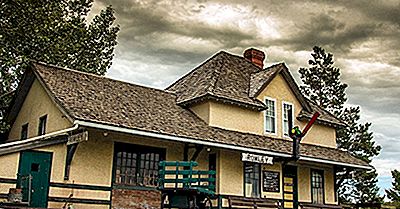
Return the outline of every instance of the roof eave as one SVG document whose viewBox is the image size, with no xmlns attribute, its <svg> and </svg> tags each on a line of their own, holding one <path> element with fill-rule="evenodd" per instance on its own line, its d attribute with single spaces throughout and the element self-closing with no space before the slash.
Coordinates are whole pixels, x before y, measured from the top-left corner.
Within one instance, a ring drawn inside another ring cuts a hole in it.
<svg viewBox="0 0 400 209">
<path fill-rule="evenodd" d="M 51 100 L 61 112 L 67 118 L 69 122 L 73 123 L 74 121 L 73 115 L 67 110 L 55 96 L 52 92 L 49 87 L 40 75 L 34 64 L 32 64 L 32 66 L 33 72 L 41 86 L 42 86 L 46 93 L 49 97 Z"/>
<path fill-rule="evenodd" d="M 203 145 L 234 150 L 273 156 L 276 157 L 290 158 L 293 156 L 291 154 L 271 151 L 238 145 L 229 144 L 220 142 L 195 138 L 184 137 L 165 134 L 135 129 L 123 127 L 116 126 L 111 124 L 105 124 L 97 122 L 77 120 L 73 123 L 85 127 L 90 128 L 94 128 L 112 131 L 123 133 L 136 135 L 140 136 L 156 138 L 166 140 L 173 141 Z M 353 164 L 351 163 L 340 162 L 318 158 L 307 156 L 301 155 L 299 159 L 304 161 L 328 164 L 362 169 L 372 169 L 372 167 L 370 166 Z"/>
<path fill-rule="evenodd" d="M 328 126 L 339 129 L 340 128 L 346 127 L 346 125 L 342 123 L 338 123 L 330 121 L 319 119 L 317 119 L 316 122 L 316 124 L 319 124 Z M 299 121 L 306 121 L 306 122 L 310 120 L 313 117 L 304 115 L 298 115 L 300 116 L 296 117 Z"/>
<path fill-rule="evenodd" d="M 31 70 L 31 66 L 29 66 L 25 71 L 17 89 L 16 89 L 10 104 L 6 111 L 5 120 L 11 125 L 13 125 L 25 100 L 26 96 L 27 96 L 32 85 L 35 79 L 35 76 L 32 69 Z M 5 141 L 8 139 L 9 135 L 9 131 L 6 132 L 0 136 L 1 141 Z"/>
<path fill-rule="evenodd" d="M 255 104 L 246 103 L 244 102 L 231 99 L 219 96 L 208 94 L 206 94 L 201 96 L 187 100 L 183 101 L 177 102 L 177 104 L 184 107 L 188 107 L 195 104 L 207 101 L 212 101 L 221 102 L 227 104 L 234 105 L 257 111 L 262 111 L 266 109 L 266 106 L 262 103 L 260 101 L 259 105 Z"/>
</svg>

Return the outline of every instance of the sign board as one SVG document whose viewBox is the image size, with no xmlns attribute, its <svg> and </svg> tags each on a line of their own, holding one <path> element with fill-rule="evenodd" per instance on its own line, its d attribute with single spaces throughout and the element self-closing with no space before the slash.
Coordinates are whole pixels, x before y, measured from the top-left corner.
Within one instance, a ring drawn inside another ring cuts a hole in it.
<svg viewBox="0 0 400 209">
<path fill-rule="evenodd" d="M 273 164 L 273 157 L 260 155 L 253 154 L 247 153 L 242 153 L 242 161 L 258 163 L 263 164 Z"/>
<path fill-rule="evenodd" d="M 88 131 L 86 131 L 72 135 L 68 137 L 67 145 L 69 145 L 85 141 L 89 140 L 88 139 Z"/>
<path fill-rule="evenodd" d="M 265 170 L 263 172 L 263 182 L 262 180 L 263 186 L 263 191 L 266 192 L 279 192 L 280 190 L 280 173 L 275 171 L 271 171 Z"/>
</svg>

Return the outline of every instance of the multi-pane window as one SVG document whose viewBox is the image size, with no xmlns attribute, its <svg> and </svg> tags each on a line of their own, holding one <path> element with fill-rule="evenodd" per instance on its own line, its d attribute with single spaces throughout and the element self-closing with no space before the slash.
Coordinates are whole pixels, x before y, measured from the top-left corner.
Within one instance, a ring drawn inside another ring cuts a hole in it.
<svg viewBox="0 0 400 209">
<path fill-rule="evenodd" d="M 39 118 L 38 134 L 38 136 L 43 135 L 46 133 L 46 127 L 47 119 L 47 115 L 45 115 Z"/>
<path fill-rule="evenodd" d="M 134 186 L 153 187 L 157 187 L 157 182 L 159 166 L 160 161 L 164 160 L 165 156 L 165 150 L 163 149 L 151 147 L 135 145 L 123 144 L 119 143 L 115 145 L 115 169 L 114 174 L 115 178 L 114 183 L 117 185 L 127 185 Z"/>
<path fill-rule="evenodd" d="M 323 171 L 321 170 L 312 170 L 311 173 L 311 187 L 312 199 L 312 203 L 317 204 L 323 204 L 324 202 L 324 182 Z"/>
<path fill-rule="evenodd" d="M 261 176 L 260 168 L 260 164 L 254 163 L 249 163 L 245 162 L 247 163 L 244 163 L 245 180 L 244 178 L 245 183 L 245 187 L 244 189 L 246 198 L 247 197 L 260 197 L 260 174 Z"/>
<path fill-rule="evenodd" d="M 265 132 L 268 133 L 276 133 L 276 107 L 275 100 L 267 99 L 266 98 L 265 103 L 267 108 L 265 111 Z"/>
<path fill-rule="evenodd" d="M 293 126 L 293 104 L 283 103 L 283 130 L 284 136 L 289 136 L 289 127 L 292 126 Z M 291 115 L 291 121 L 289 115 Z"/>
<path fill-rule="evenodd" d="M 28 135 L 28 123 L 24 124 L 21 128 L 21 140 L 26 139 L 27 139 Z"/>
</svg>

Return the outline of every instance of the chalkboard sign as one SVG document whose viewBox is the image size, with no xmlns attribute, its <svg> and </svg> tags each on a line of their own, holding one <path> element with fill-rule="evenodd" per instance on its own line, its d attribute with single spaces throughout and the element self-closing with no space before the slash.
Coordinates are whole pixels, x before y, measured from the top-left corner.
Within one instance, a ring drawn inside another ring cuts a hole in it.
<svg viewBox="0 0 400 209">
<path fill-rule="evenodd" d="M 280 192 L 280 173 L 278 172 L 264 170 L 263 173 L 263 191 L 266 192 Z"/>
</svg>

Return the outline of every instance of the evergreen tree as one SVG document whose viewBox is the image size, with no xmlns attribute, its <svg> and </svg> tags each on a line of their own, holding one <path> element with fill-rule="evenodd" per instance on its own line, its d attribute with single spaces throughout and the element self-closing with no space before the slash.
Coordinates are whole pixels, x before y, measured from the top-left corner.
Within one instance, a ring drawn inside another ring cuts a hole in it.
<svg viewBox="0 0 400 209">
<path fill-rule="evenodd" d="M 329 111 L 334 112 L 343 108 L 343 105 L 347 100 L 345 93 L 345 89 L 347 88 L 347 84 L 342 83 L 340 80 L 340 69 L 334 66 L 333 55 L 325 52 L 325 50 L 320 47 L 314 46 L 312 55 L 313 59 L 309 61 L 309 65 L 312 65 L 308 68 L 300 68 L 299 73 L 300 73 L 300 77 L 304 84 L 300 87 L 303 93 L 308 96 L 310 100 L 314 102 L 321 107 Z"/>
<path fill-rule="evenodd" d="M 343 107 L 347 100 L 345 92 L 347 85 L 341 82 L 340 77 L 340 69 L 334 66 L 333 55 L 325 52 L 323 48 L 315 46 L 312 53 L 312 58 L 309 62 L 310 68 L 300 68 L 299 71 L 303 84 L 300 88 L 303 94 L 307 96 L 311 101 L 324 108 L 347 124 L 349 126 L 337 129 L 337 142 L 338 148 L 346 150 L 352 155 L 369 163 L 371 162 L 373 157 L 379 154 L 381 147 L 374 142 L 372 133 L 369 129 L 372 123 L 367 123 L 363 124 L 359 123 L 360 117 L 360 107 Z M 380 202 L 384 199 L 378 195 L 377 174 L 375 170 L 366 172 L 362 170 L 344 169 L 337 172 L 337 182 L 339 197 L 342 202 L 347 202 L 354 201 L 358 203 L 373 202 Z"/>
<path fill-rule="evenodd" d="M 3 120 L 5 113 L 24 70 L 28 65 L 31 60 L 35 60 L 96 74 L 103 75 L 110 66 L 113 55 L 114 48 L 117 44 L 116 39 L 119 27 L 113 25 L 115 19 L 113 9 L 109 6 L 104 9 L 89 22 L 86 19 L 94 0 L 2 0 L 0 3 L 0 109 L 0 133 L 8 129 L 8 124 Z"/>
<path fill-rule="evenodd" d="M 392 188 L 388 190 L 386 190 L 387 197 L 391 200 L 391 202 L 395 203 L 396 207 L 396 208 L 400 208 L 400 171 L 396 170 L 394 170 L 391 172 L 393 180 L 392 184 Z"/>
</svg>

